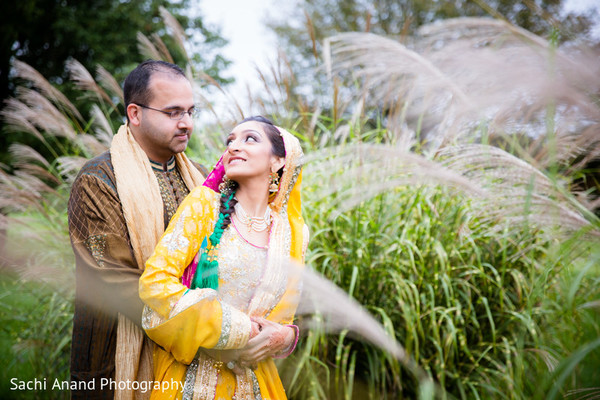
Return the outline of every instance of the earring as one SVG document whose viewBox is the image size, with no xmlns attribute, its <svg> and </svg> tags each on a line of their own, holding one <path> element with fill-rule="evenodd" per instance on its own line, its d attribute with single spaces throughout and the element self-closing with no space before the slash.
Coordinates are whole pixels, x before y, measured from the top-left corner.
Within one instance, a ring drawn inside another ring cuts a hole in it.
<svg viewBox="0 0 600 400">
<path fill-rule="evenodd" d="M 222 195 L 229 196 L 232 192 L 234 188 L 236 182 L 230 179 L 225 175 L 223 176 L 223 180 L 219 185 L 219 190 Z"/>
<path fill-rule="evenodd" d="M 269 192 L 271 193 L 275 193 L 278 191 L 279 187 L 279 182 L 280 178 L 278 173 L 276 172 L 271 172 L 270 175 L 270 179 Z"/>
</svg>

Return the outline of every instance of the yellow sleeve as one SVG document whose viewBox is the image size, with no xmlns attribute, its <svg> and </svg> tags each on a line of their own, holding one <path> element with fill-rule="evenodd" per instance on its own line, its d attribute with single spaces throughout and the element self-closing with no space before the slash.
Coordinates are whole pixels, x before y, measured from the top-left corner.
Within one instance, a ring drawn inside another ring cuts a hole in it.
<svg viewBox="0 0 600 400">
<path fill-rule="evenodd" d="M 199 347 L 224 349 L 243 347 L 247 342 L 251 327 L 250 319 L 242 312 L 218 300 L 215 289 L 200 289 L 190 290 L 181 283 L 181 276 L 198 251 L 203 238 L 212 233 L 218 201 L 217 194 L 208 188 L 202 186 L 193 190 L 181 204 L 155 249 L 153 254 L 146 263 L 146 267 L 140 279 L 139 286 L 140 297 L 147 306 L 144 312 L 142 325 L 149 337 L 180 361 L 187 364 L 191 362 Z"/>
</svg>

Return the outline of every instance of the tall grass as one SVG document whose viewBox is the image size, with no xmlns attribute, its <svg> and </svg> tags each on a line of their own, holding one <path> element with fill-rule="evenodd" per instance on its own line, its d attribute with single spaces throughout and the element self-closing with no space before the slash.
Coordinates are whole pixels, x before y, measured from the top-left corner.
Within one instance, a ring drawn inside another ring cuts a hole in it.
<svg viewBox="0 0 600 400">
<path fill-rule="evenodd" d="M 0 376 L 0 396 L 7 399 L 69 399 L 69 392 L 51 389 L 55 381 L 69 381 L 69 371 L 72 312 L 71 297 L 57 291 L 55 286 L 34 281 L 21 279 L 10 274 L 3 273 L 0 279 L 2 294 L 0 298 L 0 324 L 2 328 L 0 332 L 0 340 L 3 349 L 0 360 L 3 366 Z M 33 382 L 35 379 L 46 382 L 45 390 L 27 391 L 14 389 L 24 382 Z"/>
<path fill-rule="evenodd" d="M 353 100 L 360 109 L 383 108 L 384 130 L 391 132 L 393 146 L 368 159 L 354 148 L 326 165 L 324 174 L 306 174 L 338 196 L 320 196 L 309 213 L 314 232 L 310 256 L 312 265 L 370 309 L 442 388 L 441 397 L 476 398 L 555 398 L 561 396 L 597 396 L 600 368 L 598 263 L 600 222 L 565 190 L 580 159 L 591 161 L 598 152 L 598 131 L 597 79 L 588 69 L 589 63 L 575 63 L 568 53 L 541 39 L 497 21 L 455 20 L 425 28 L 408 46 L 369 34 L 347 33 L 329 39 L 325 61 L 333 74 L 353 79 L 363 91 Z M 298 398 L 367 398 L 412 398 L 418 396 L 416 381 L 393 360 L 372 347 L 348 338 L 347 332 L 315 338 L 309 334 L 309 355 L 297 360 L 308 376 L 315 376 L 320 391 L 294 386 Z M 470 181 L 479 193 L 470 193 L 468 187 L 452 176 L 443 187 L 438 184 L 449 176 L 446 168 Z M 424 163 L 406 150 L 421 152 L 429 159 L 442 162 L 423 172 Z M 505 142 L 522 160 L 486 145 Z M 512 68 L 499 70 L 508 53 Z M 358 167 L 350 166 L 350 153 L 359 159 Z M 335 376 L 321 373 L 329 365 Z M 584 51 L 573 57 L 591 57 Z M 486 144 L 464 146 L 474 141 Z M 352 184 L 347 189 L 339 180 Z"/>
<path fill-rule="evenodd" d="M 337 204 L 335 197 L 308 204 L 309 223 L 313 233 L 308 262 L 368 309 L 402 343 L 409 355 L 439 383 L 445 396 L 461 398 L 544 398 L 555 390 L 564 393 L 566 389 L 591 388 L 599 378 L 598 361 L 600 346 L 595 341 L 599 332 L 599 314 L 598 259 L 600 252 L 594 241 L 573 240 L 561 243 L 540 231 L 506 224 L 500 233 L 498 227 L 475 216 L 466 197 L 441 186 L 415 186 L 397 187 L 331 219 Z M 293 385 L 292 398 L 416 398 L 418 386 L 411 374 L 406 372 L 397 360 L 344 331 L 336 336 L 309 332 L 305 346 L 291 363 L 305 379 Z M 577 365 L 568 356 L 591 345 Z M 553 378 L 560 369 L 570 378 L 557 383 Z M 566 295 L 571 295 L 570 302 L 563 302 Z"/>
</svg>

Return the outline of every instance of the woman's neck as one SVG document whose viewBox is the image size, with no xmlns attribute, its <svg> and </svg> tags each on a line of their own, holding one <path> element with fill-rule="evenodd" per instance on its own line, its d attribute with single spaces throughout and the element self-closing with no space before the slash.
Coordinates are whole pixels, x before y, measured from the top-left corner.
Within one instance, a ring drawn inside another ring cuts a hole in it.
<svg viewBox="0 0 600 400">
<path fill-rule="evenodd" d="M 263 182 L 255 180 L 251 181 L 242 182 L 236 192 L 236 197 L 248 216 L 260 216 L 264 215 L 268 202 L 268 181 Z"/>
</svg>

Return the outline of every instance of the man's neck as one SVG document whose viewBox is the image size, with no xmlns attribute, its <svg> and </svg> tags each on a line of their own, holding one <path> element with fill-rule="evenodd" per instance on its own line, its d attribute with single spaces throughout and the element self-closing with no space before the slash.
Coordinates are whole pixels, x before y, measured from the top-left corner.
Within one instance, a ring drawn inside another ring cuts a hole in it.
<svg viewBox="0 0 600 400">
<path fill-rule="evenodd" d="M 168 161 L 163 163 L 155 161 L 149 158 L 150 163 L 153 169 L 160 170 L 166 172 L 170 171 L 174 169 L 176 165 L 174 156 L 172 156 Z"/>
</svg>

